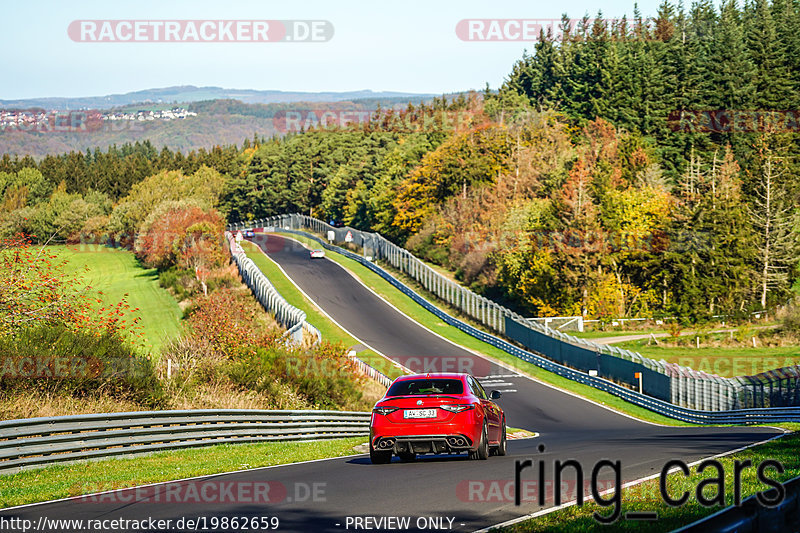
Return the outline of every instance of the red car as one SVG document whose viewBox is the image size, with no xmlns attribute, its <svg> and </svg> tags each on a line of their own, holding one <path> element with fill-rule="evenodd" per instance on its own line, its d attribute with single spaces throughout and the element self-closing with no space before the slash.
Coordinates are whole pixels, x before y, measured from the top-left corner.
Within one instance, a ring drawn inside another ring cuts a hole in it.
<svg viewBox="0 0 800 533">
<path fill-rule="evenodd" d="M 501 396 L 499 391 L 486 392 L 475 378 L 467 374 L 444 373 L 401 376 L 393 382 L 382 399 L 377 402 L 372 412 L 370 431 L 370 458 L 373 464 L 384 464 L 390 462 L 394 453 L 405 461 L 414 460 L 418 454 L 455 454 L 468 452 L 471 459 L 485 459 L 491 454 L 506 455 L 506 422 L 503 410 L 493 401 Z"/>
</svg>

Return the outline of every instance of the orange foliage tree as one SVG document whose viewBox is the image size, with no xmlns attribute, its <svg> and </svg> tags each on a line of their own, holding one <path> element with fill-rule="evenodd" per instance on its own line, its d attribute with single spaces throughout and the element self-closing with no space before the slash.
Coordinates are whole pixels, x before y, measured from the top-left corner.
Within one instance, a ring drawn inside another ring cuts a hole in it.
<svg viewBox="0 0 800 533">
<path fill-rule="evenodd" d="M 224 229 L 224 220 L 214 209 L 205 210 L 195 205 L 186 205 L 162 210 L 136 241 L 137 256 L 148 266 L 164 269 L 174 266 L 185 269 L 206 270 L 223 265 L 224 251 L 222 240 Z"/>
</svg>

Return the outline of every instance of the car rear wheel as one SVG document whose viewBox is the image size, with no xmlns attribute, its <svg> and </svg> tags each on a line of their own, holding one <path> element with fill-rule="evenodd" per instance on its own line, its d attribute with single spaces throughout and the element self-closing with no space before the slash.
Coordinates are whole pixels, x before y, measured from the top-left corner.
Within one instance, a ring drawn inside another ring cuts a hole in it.
<svg viewBox="0 0 800 533">
<path fill-rule="evenodd" d="M 480 440 L 476 451 L 470 453 L 470 459 L 484 460 L 488 458 L 489 454 L 489 449 L 487 429 L 485 422 L 484 424 Z"/>
<path fill-rule="evenodd" d="M 507 452 L 507 433 L 505 421 L 502 428 L 501 437 L 499 444 L 493 451 L 494 455 L 501 456 L 505 456 Z"/>
<path fill-rule="evenodd" d="M 370 459 L 373 464 L 387 464 L 391 462 L 392 452 L 390 451 L 380 451 L 374 449 L 372 443 L 370 443 Z"/>
</svg>

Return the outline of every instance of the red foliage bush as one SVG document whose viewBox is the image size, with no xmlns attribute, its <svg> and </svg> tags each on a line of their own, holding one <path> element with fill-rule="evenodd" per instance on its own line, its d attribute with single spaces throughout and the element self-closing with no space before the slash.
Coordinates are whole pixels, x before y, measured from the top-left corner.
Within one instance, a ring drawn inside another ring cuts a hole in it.
<svg viewBox="0 0 800 533">
<path fill-rule="evenodd" d="M 33 247 L 30 238 L 24 235 L 19 235 L 13 238 L 0 239 L 0 336 L 15 332 L 22 328 L 45 324 L 62 324 L 73 330 L 89 330 L 99 333 L 120 334 L 136 333 L 141 336 L 138 317 L 131 317 L 132 310 L 124 299 L 112 307 L 96 308 L 101 301 L 91 287 L 84 285 L 79 275 L 66 273 L 64 260 L 44 246 Z"/>
<path fill-rule="evenodd" d="M 224 220 L 214 209 L 204 210 L 196 206 L 187 206 L 167 211 L 153 221 L 143 234 L 136 239 L 136 254 L 144 264 L 161 269 L 166 269 L 172 266 L 194 270 L 200 269 L 205 270 L 221 266 L 224 261 L 223 237 L 224 229 Z"/>
</svg>

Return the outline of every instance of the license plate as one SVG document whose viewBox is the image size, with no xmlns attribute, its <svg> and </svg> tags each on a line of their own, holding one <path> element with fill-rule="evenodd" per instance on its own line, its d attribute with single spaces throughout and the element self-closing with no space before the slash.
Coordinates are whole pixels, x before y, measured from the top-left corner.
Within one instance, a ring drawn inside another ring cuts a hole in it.
<svg viewBox="0 0 800 533">
<path fill-rule="evenodd" d="M 411 409 L 409 410 L 404 410 L 404 418 L 407 419 L 432 418 L 436 418 L 437 414 L 437 409 Z"/>
</svg>

